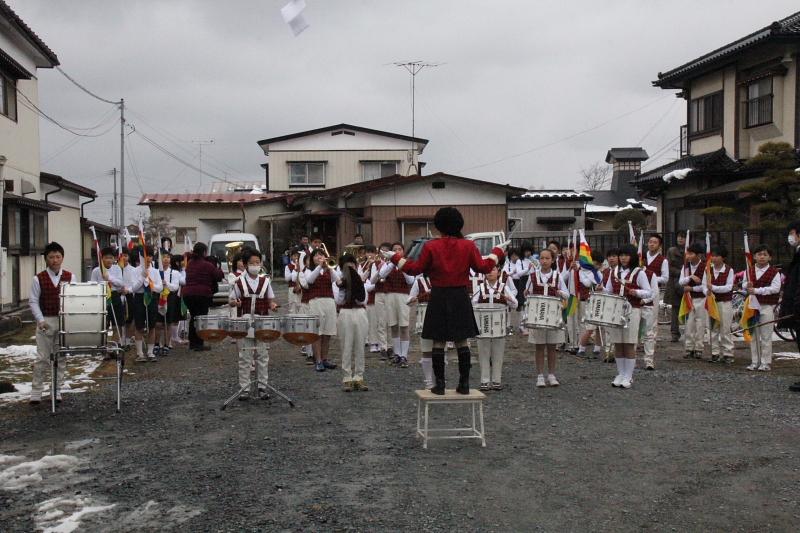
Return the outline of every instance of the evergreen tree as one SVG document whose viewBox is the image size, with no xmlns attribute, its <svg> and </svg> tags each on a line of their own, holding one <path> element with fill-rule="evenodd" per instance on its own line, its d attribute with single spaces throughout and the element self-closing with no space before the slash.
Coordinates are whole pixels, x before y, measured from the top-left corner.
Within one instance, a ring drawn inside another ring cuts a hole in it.
<svg viewBox="0 0 800 533">
<path fill-rule="evenodd" d="M 788 221 L 796 219 L 800 210 L 800 175 L 794 171 L 798 166 L 798 159 L 793 147 L 789 143 L 779 142 L 769 142 L 759 146 L 759 153 L 748 161 L 745 166 L 751 168 L 762 169 L 764 178 L 759 181 L 739 187 L 739 191 L 747 194 L 747 200 L 752 209 L 758 216 L 758 228 L 766 230 L 784 230 Z"/>
</svg>

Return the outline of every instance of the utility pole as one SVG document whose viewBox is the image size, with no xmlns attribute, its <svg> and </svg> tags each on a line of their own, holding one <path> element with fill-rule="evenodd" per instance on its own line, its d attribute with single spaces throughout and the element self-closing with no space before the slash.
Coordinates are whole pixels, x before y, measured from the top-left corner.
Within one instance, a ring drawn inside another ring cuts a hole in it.
<svg viewBox="0 0 800 533">
<path fill-rule="evenodd" d="M 411 91 L 412 139 L 411 143 L 412 151 L 411 150 L 412 157 L 408 169 L 408 174 L 411 175 L 411 169 L 414 169 L 415 173 L 419 173 L 418 167 L 414 160 L 414 154 L 416 153 L 415 136 L 415 79 L 417 74 L 426 67 L 438 67 L 443 63 L 430 63 L 422 61 L 408 61 L 406 62 L 393 62 L 395 66 L 405 68 L 411 75 Z"/>
<path fill-rule="evenodd" d="M 118 199 L 117 194 L 117 171 L 116 167 L 112 170 L 113 180 L 113 191 L 112 208 L 112 212 L 111 223 L 113 227 L 118 227 L 117 220 L 118 217 L 117 208 Z"/>
<path fill-rule="evenodd" d="M 121 226 L 126 226 L 125 209 L 125 150 L 124 152 L 125 136 L 124 99 L 123 97 L 120 101 L 120 138 L 121 142 L 120 147 L 120 197 L 119 222 Z"/>
<path fill-rule="evenodd" d="M 193 140 L 192 143 L 199 145 L 199 167 L 200 183 L 199 181 L 198 193 L 202 188 L 202 181 L 203 177 L 202 166 L 202 150 L 204 145 L 210 145 L 214 143 L 213 139 L 208 140 Z"/>
<path fill-rule="evenodd" d="M 5 181 L 3 176 L 4 172 L 4 167 L 7 162 L 7 159 L 5 155 L 0 155 L 0 235 L 2 234 L 3 218 L 3 205 L 5 186 Z M 6 265 L 2 255 L 2 247 L 0 247 L 0 310 L 2 310 L 3 304 L 3 278 Z M 12 295 L 13 293 L 13 287 L 12 289 Z"/>
</svg>

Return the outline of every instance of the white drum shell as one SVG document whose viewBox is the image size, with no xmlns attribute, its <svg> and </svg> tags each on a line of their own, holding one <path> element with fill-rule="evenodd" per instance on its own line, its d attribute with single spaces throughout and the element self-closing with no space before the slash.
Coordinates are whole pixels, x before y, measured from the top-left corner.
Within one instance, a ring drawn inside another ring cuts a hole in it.
<svg viewBox="0 0 800 533">
<path fill-rule="evenodd" d="M 563 309 L 562 300 L 556 297 L 539 295 L 528 295 L 526 298 L 525 309 L 526 317 L 525 326 L 529 328 L 559 329 L 563 327 Z"/>
<path fill-rule="evenodd" d="M 507 317 L 506 306 L 499 304 L 478 303 L 473 306 L 474 315 L 479 331 L 477 338 L 499 338 L 504 337 L 507 333 Z"/>
<path fill-rule="evenodd" d="M 628 301 L 623 297 L 615 295 L 595 293 L 597 294 L 591 294 L 585 308 L 583 320 L 587 323 L 610 327 L 624 328 L 628 326 L 631 312 L 631 307 Z"/>
<path fill-rule="evenodd" d="M 90 282 L 88 283 L 63 283 L 60 288 L 59 336 L 61 349 L 92 348 L 98 348 L 105 347 L 107 343 L 106 310 L 106 282 Z"/>
</svg>

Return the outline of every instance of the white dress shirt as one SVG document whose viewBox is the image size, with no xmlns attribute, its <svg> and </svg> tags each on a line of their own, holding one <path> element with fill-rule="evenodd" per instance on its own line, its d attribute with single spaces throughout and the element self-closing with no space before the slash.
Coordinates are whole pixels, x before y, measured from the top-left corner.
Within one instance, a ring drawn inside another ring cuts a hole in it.
<svg viewBox="0 0 800 533">
<path fill-rule="evenodd" d="M 639 268 L 636 271 L 636 282 L 639 288 L 634 291 L 635 296 L 643 300 L 652 299 L 653 293 L 651 286 L 643 269 Z M 633 278 L 631 271 L 627 268 L 617 267 L 616 273 L 612 272 L 607 281 L 604 290 L 607 294 L 620 295 L 613 291 L 613 279 L 616 275 L 619 279 L 626 280 Z M 624 293 L 621 296 L 626 296 Z"/>
<path fill-rule="evenodd" d="M 716 279 L 726 268 L 727 272 L 725 283 L 724 285 L 712 285 L 711 293 L 719 294 L 730 293 L 733 289 L 735 275 L 733 269 L 726 265 L 724 263 L 722 268 L 718 269 L 712 266 L 712 279 Z M 706 273 L 703 275 L 703 282 L 704 294 L 708 295 L 708 291 L 707 284 L 708 282 Z"/>
<path fill-rule="evenodd" d="M 29 305 L 35 320 L 38 323 L 44 320 L 44 316 L 41 310 L 39 303 L 41 296 L 41 288 L 38 277 L 34 275 L 29 296 Z M 57 272 L 53 272 L 50 268 L 46 268 L 46 271 L 51 281 L 55 287 L 59 287 L 60 280 L 63 270 L 63 268 Z"/>
<path fill-rule="evenodd" d="M 669 265 L 666 257 L 662 256 L 664 259 L 661 266 L 661 272 L 657 276 L 655 272 L 652 278 L 657 282 L 658 286 L 662 286 L 666 285 L 669 279 Z M 661 253 L 652 254 L 648 250 L 645 260 L 649 266 L 652 262 Z"/>
</svg>

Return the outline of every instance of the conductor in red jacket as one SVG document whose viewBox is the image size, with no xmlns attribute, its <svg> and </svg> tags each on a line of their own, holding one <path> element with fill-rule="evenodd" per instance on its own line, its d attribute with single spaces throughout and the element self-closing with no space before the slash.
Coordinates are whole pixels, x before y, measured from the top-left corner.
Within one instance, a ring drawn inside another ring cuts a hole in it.
<svg viewBox="0 0 800 533">
<path fill-rule="evenodd" d="M 445 343 L 452 340 L 457 348 L 459 367 L 459 382 L 456 393 L 469 394 L 470 350 L 467 341 L 470 337 L 476 337 L 479 332 L 474 316 L 470 296 L 470 268 L 479 273 L 488 273 L 504 256 L 504 248 L 508 243 L 495 247 L 487 258 L 482 258 L 474 242 L 463 238 L 461 233 L 464 223 L 461 213 L 453 207 L 445 207 L 438 210 L 434 218 L 434 224 L 441 237 L 425 243 L 417 260 L 405 259 L 402 252 L 384 254 L 404 272 L 413 275 L 425 274 L 429 277 L 432 289 L 421 337 L 433 340 L 432 360 L 435 382 L 432 393 L 441 395 L 445 394 Z"/>
<path fill-rule="evenodd" d="M 182 295 L 191 315 L 191 319 L 189 323 L 189 350 L 203 351 L 211 349 L 203 345 L 203 340 L 197 335 L 194 318 L 198 316 L 207 315 L 213 299 L 215 285 L 224 278 L 224 272 L 206 256 L 208 249 L 206 244 L 199 242 L 193 246 L 193 252 L 185 269 L 186 275 L 186 282 L 182 290 Z"/>
</svg>

